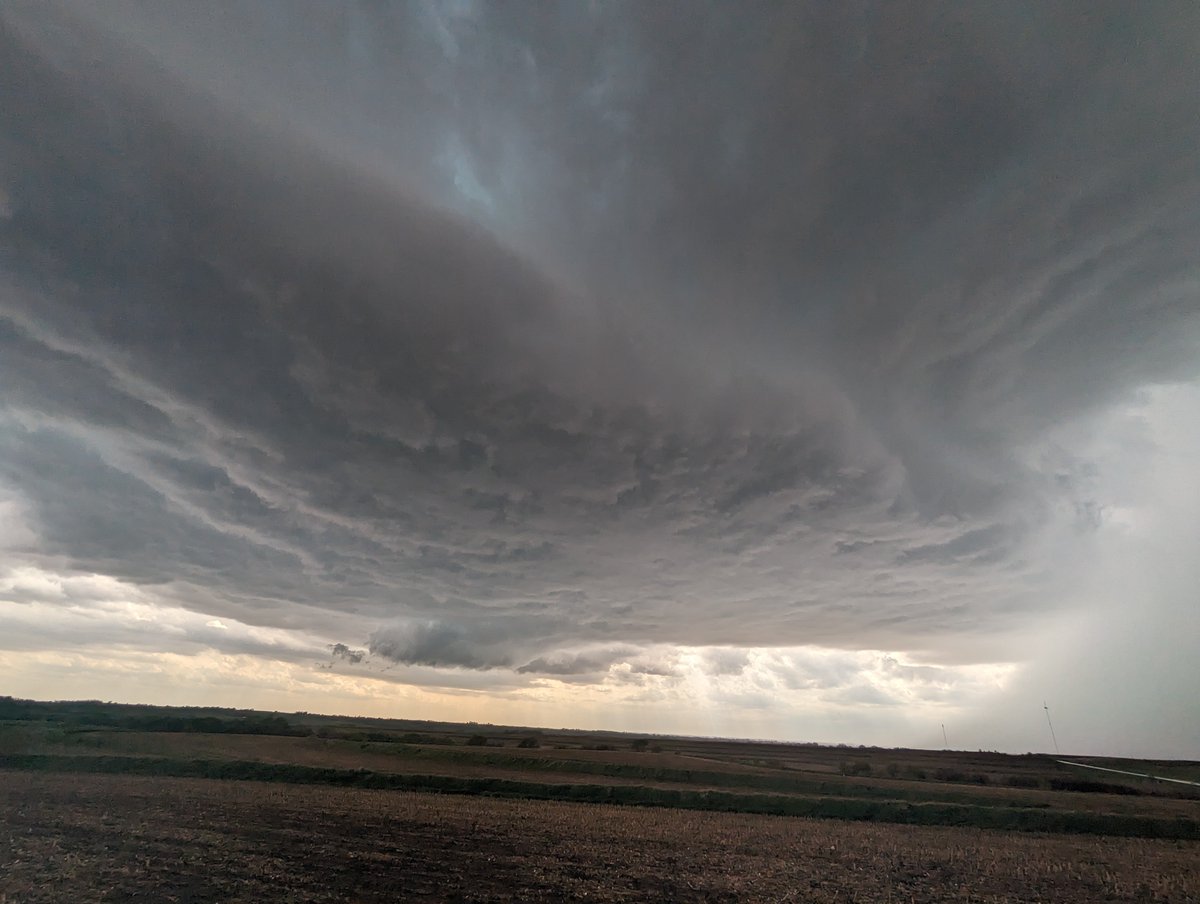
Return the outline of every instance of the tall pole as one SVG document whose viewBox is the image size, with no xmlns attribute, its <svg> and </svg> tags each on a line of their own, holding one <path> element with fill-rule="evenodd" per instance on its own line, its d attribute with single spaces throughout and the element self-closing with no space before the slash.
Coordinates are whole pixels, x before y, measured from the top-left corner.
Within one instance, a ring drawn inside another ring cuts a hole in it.
<svg viewBox="0 0 1200 904">
<path fill-rule="evenodd" d="M 1048 705 L 1044 700 L 1044 708 L 1056 754 L 1059 755 L 1060 753 L 1052 722 L 1049 713 Z"/>
<path fill-rule="evenodd" d="M 948 740 L 944 723 L 941 723 L 941 727 L 943 732 L 944 746 L 945 749 L 948 749 Z"/>
</svg>

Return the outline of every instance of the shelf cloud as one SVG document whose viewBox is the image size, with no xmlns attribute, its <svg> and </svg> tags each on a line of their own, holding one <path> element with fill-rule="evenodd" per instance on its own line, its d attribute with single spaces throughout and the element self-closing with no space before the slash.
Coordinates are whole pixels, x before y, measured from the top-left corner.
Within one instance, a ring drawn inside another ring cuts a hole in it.
<svg viewBox="0 0 1200 904">
<path fill-rule="evenodd" d="M 1197 437 L 1172 425 L 1195 414 L 1200 363 L 1200 119 L 1197 6 L 1075 3 L 838 5 L 288 3 L 8 3 L 0 17 L 0 550 L 2 619 L 44 606 L 44 630 L 4 631 L 14 654 L 80 648 L 172 653 L 199 648 L 298 662 L 369 680 L 509 694 L 620 686 L 669 697 L 702 682 L 734 709 L 808 692 L 822 706 L 870 712 L 943 697 L 968 712 L 982 700 L 976 668 L 1000 664 L 1065 685 L 1032 638 L 1083 620 L 1119 660 L 1115 613 L 1132 611 L 1093 580 L 1099 563 L 1121 560 L 1132 583 L 1146 563 L 1127 550 L 1193 522 L 1200 484 L 1179 457 Z M 1189 654 L 1184 637 L 1166 631 L 1140 686 L 1147 696 Z M 147 610 L 174 613 L 170 632 L 113 617 L 112 586 Z M 1179 624 L 1183 580 L 1137 604 L 1164 624 Z M 783 668 L 786 656 L 828 657 L 824 668 Z M 1163 724 L 1178 749 L 1200 741 Z"/>
</svg>

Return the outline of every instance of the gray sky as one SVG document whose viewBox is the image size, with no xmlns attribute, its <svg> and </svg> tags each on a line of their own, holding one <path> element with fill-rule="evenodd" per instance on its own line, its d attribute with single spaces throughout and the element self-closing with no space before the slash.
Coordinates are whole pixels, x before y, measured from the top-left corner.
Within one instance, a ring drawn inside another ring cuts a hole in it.
<svg viewBox="0 0 1200 904">
<path fill-rule="evenodd" d="M 192 702 L 892 744 L 952 744 L 1021 751 L 1049 746 L 1041 702 L 1049 700 L 1064 749 L 1199 756 L 1200 478 L 1200 8 L 1192 3 L 941 3 L 897 4 L 105 2 L 12 2 L 0 10 L 0 630 L 0 693 Z"/>
</svg>

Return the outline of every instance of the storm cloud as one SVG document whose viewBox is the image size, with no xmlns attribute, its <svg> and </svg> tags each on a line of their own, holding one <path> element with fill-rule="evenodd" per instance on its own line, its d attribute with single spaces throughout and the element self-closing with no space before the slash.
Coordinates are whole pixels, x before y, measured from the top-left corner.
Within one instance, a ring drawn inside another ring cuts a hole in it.
<svg viewBox="0 0 1200 904">
<path fill-rule="evenodd" d="M 291 653 L 364 673 L 385 668 L 493 671 L 501 683 L 624 679 L 663 691 L 684 672 L 742 683 L 735 696 L 824 688 L 830 703 L 879 707 L 952 690 L 939 668 L 1026 660 L 1032 632 L 1093 604 L 1079 589 L 1123 511 L 1149 503 L 1125 472 L 1156 461 L 1155 429 L 1138 414 L 1156 391 L 1200 379 L 1200 9 L 1189 3 L 817 4 L 135 3 L 10 3 L 0 14 L 0 503 L 11 516 L 1 563 L 15 575 L 105 576 L 172 610 L 245 627 L 238 648 L 260 653 L 259 631 L 294 632 Z M 750 653 L 783 647 L 907 652 L 921 661 L 845 659 L 822 677 Z M 58 606 L 12 578 L 4 592 L 13 605 Z M 49 644 L 91 643 L 86 625 L 67 620 Z M 196 642 L 221 650 L 229 632 L 209 627 Z M 685 669 L 670 649 L 708 649 Z M 155 633 L 142 647 L 176 649 Z"/>
</svg>

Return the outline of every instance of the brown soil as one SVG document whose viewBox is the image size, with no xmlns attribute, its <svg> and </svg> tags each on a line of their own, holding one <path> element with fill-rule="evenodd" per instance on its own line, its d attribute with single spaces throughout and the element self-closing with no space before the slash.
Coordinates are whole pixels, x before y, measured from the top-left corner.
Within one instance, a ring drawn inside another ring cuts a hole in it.
<svg viewBox="0 0 1200 904">
<path fill-rule="evenodd" d="M 853 788 L 872 787 L 895 793 L 899 797 L 906 793 L 921 796 L 936 792 L 968 797 L 985 806 L 1008 802 L 1020 806 L 1115 814 L 1196 818 L 1200 815 L 1200 799 L 1042 791 L 959 783 L 919 782 L 891 779 L 796 773 L 754 767 L 710 757 L 618 751 L 453 747 L 432 747 L 430 757 L 413 757 L 385 751 L 388 746 L 327 739 L 223 734 L 94 731 L 74 735 L 72 743 L 30 746 L 30 751 L 62 752 L 77 755 L 147 755 L 181 759 L 240 760 L 344 769 L 364 769 L 385 773 L 452 776 L 572 784 L 639 785 L 653 787 L 680 787 L 676 783 L 572 771 L 570 766 L 532 771 L 488 764 L 489 755 L 517 759 L 616 764 L 734 774 L 792 776 L 802 780 L 835 782 Z M 687 788 L 700 789 L 708 786 L 695 781 L 686 783 Z M 456 758 L 449 761 L 438 759 L 442 751 Z"/>
<path fill-rule="evenodd" d="M 965 902 L 1053 901 L 1074 904 L 1113 902 L 1200 902 L 1200 843 L 1037 835 L 646 809 L 219 781 L 0 772 L 0 902 L 174 902 L 483 901 L 658 901 Z"/>
</svg>

